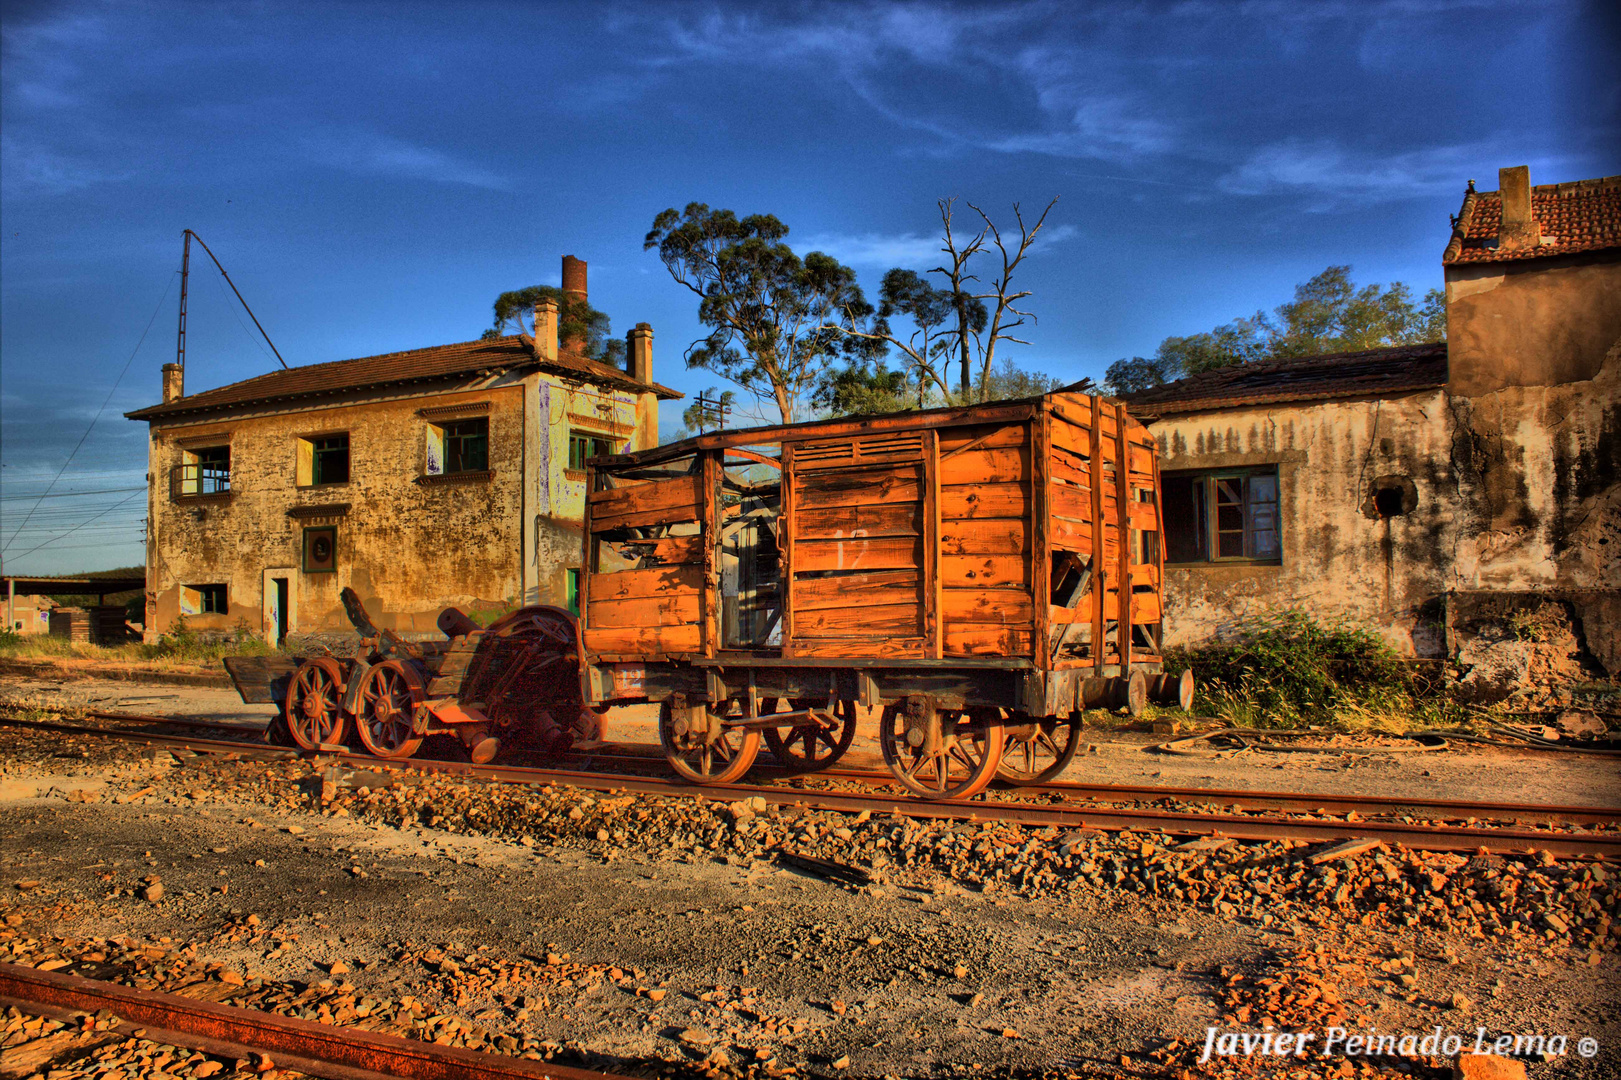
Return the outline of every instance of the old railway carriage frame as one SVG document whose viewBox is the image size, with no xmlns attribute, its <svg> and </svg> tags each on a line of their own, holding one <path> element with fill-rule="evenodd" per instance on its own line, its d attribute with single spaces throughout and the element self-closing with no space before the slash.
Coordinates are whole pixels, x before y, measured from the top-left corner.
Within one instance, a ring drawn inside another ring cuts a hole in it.
<svg viewBox="0 0 1621 1080">
<path fill-rule="evenodd" d="M 1161 676 L 1163 563 L 1157 446 L 1119 402 L 1070 391 L 1013 402 L 712 433 L 656 449 L 590 460 L 581 583 L 582 692 L 587 705 L 659 702 L 661 743 L 676 771 L 698 782 L 731 782 L 748 770 L 763 739 L 786 765 L 805 770 L 827 767 L 851 744 L 859 706 L 882 706 L 879 736 L 885 760 L 904 785 L 927 797 L 967 797 L 998 776 L 1029 783 L 1057 775 L 1076 752 L 1081 709 L 1103 705 L 1140 710 L 1148 696 L 1185 703 L 1192 682 Z"/>
</svg>

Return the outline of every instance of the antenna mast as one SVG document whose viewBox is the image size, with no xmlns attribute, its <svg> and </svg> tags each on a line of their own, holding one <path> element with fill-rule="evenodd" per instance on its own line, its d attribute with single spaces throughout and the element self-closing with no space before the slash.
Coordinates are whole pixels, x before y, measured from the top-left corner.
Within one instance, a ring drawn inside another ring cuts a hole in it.
<svg viewBox="0 0 1621 1080">
<path fill-rule="evenodd" d="M 202 239 L 189 228 L 184 233 L 184 245 L 180 310 L 178 356 L 177 361 L 183 369 L 186 314 L 187 282 L 189 267 L 189 250 L 191 242 L 194 238 L 208 255 L 252 320 L 284 369 L 288 366 L 220 262 Z"/>
<path fill-rule="evenodd" d="M 181 274 L 182 278 L 180 294 L 177 353 L 177 365 L 184 371 L 189 269 L 189 253 L 192 234 L 188 228 L 183 233 L 183 257 Z"/>
</svg>

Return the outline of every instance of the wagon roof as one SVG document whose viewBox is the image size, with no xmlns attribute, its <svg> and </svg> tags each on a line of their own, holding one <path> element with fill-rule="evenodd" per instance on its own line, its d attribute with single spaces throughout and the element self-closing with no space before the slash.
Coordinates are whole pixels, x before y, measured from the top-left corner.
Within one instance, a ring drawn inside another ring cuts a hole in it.
<svg viewBox="0 0 1621 1080">
<path fill-rule="evenodd" d="M 533 368 L 616 388 L 655 393 L 659 398 L 680 398 L 682 394 L 656 383 L 641 384 L 620 369 L 571 351 L 560 351 L 554 360 L 537 357 L 529 335 L 511 335 L 491 339 L 463 342 L 279 370 L 127 413 L 128 419 L 147 420 L 237 406 L 283 401 L 371 387 L 412 383 L 478 373 Z"/>
</svg>

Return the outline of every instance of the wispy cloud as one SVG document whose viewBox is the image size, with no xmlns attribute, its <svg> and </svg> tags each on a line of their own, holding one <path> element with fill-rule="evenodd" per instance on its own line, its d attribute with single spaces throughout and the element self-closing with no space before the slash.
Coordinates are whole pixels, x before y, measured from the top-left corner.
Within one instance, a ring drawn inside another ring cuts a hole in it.
<svg viewBox="0 0 1621 1080">
<path fill-rule="evenodd" d="M 8 198 L 43 195 L 48 196 L 70 193 L 104 181 L 118 179 L 122 174 L 66 156 L 30 138 L 7 134 L 0 136 L 0 188 Z"/>
<path fill-rule="evenodd" d="M 410 143 L 382 133 L 358 131 L 343 135 L 332 135 L 308 139 L 304 145 L 309 156 L 325 164 L 350 171 L 495 190 L 508 190 L 513 184 L 508 178 L 478 164 L 434 148 Z"/>
<path fill-rule="evenodd" d="M 888 233 L 870 232 L 845 234 L 824 232 L 792 238 L 797 250 L 824 252 L 847 264 L 858 267 L 902 267 L 924 270 L 940 264 L 944 257 L 942 236 L 913 233 Z M 1069 223 L 1043 227 L 1030 250 L 1038 252 L 1078 238 L 1082 233 Z M 957 228 L 959 246 L 972 237 L 973 231 L 963 232 L 966 227 L 978 222 L 977 215 L 960 219 Z M 998 220 L 1009 242 L 1016 242 L 1017 235 L 1007 235 L 1007 222 Z M 964 209 L 964 213 L 972 216 L 973 211 Z"/>
<path fill-rule="evenodd" d="M 1371 151 L 1353 151 L 1331 139 L 1292 139 L 1263 146 L 1218 179 L 1217 186 L 1229 194 L 1259 196 L 1286 194 L 1305 195 L 1317 200 L 1318 207 L 1325 209 L 1344 201 L 1390 201 L 1429 195 L 1459 184 L 1459 178 L 1480 155 L 1478 147 L 1446 146 L 1381 156 Z"/>
</svg>

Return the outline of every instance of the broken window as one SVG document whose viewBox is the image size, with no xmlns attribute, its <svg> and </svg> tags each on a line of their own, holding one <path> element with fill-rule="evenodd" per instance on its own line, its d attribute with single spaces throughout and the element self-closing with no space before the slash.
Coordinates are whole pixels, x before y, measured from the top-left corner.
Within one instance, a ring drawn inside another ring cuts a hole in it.
<svg viewBox="0 0 1621 1080">
<path fill-rule="evenodd" d="M 1261 468 L 1167 473 L 1162 477 L 1167 563 L 1186 564 L 1233 561 L 1274 562 L 1281 559 L 1278 476 L 1275 465 Z"/>
<path fill-rule="evenodd" d="M 340 433 L 298 439 L 298 454 L 297 481 L 299 486 L 316 486 L 347 483 L 350 477 L 349 437 L 347 433 Z"/>
<path fill-rule="evenodd" d="M 448 474 L 488 471 L 488 417 L 470 419 L 447 422 L 443 428 L 443 453 L 444 471 Z"/>
<path fill-rule="evenodd" d="M 174 483 L 174 493 L 178 496 L 202 496 L 228 493 L 230 489 L 230 447 L 226 445 L 182 450 L 182 462 Z"/>
<path fill-rule="evenodd" d="M 219 614 L 228 614 L 227 584 L 200 584 L 189 586 L 182 586 L 180 590 L 180 611 L 182 615 Z"/>
<path fill-rule="evenodd" d="M 613 438 L 576 430 L 570 432 L 568 468 L 572 470 L 583 470 L 587 461 L 592 457 L 619 454 L 619 446 Z"/>
</svg>

